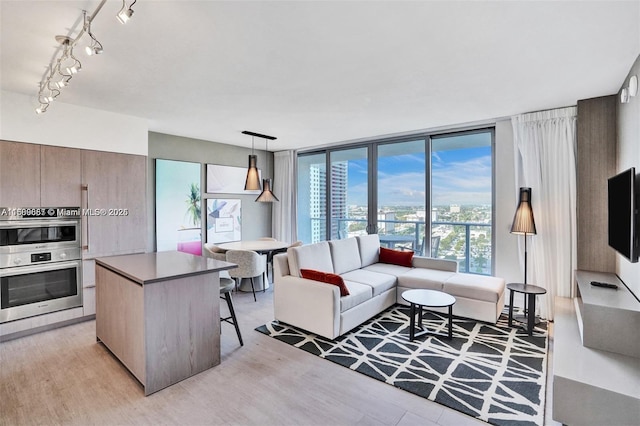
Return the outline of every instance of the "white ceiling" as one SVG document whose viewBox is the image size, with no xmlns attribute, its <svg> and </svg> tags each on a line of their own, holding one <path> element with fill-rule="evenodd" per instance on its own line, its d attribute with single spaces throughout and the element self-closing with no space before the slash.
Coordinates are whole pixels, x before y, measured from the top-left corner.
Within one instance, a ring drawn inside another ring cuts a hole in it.
<svg viewBox="0 0 640 426">
<path fill-rule="evenodd" d="M 138 0 L 133 19 L 125 26 L 114 19 L 122 1 L 109 0 L 92 24 L 92 31 L 104 47 L 103 55 L 87 57 L 81 49 L 77 54 L 84 68 L 59 97 L 59 101 L 148 119 L 152 131 L 250 147 L 250 138 L 239 132 L 249 130 L 278 137 L 268 148 L 272 150 L 307 147 L 485 120 L 536 110 L 574 105 L 577 100 L 616 93 L 640 51 L 640 1 L 269 1 L 178 1 Z M 82 28 L 81 9 L 92 13 L 100 1 L 57 1 L 1 0 L 0 17 L 1 89 L 33 96 L 35 109 L 38 84 L 57 48 L 54 35 L 75 35 Z"/>
</svg>

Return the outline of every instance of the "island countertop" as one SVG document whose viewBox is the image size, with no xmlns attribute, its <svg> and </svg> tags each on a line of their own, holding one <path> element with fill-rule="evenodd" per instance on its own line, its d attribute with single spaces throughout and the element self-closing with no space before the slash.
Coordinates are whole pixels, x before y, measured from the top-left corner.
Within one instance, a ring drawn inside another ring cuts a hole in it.
<svg viewBox="0 0 640 426">
<path fill-rule="evenodd" d="M 103 257 L 96 259 L 96 264 L 104 267 L 137 283 L 143 285 L 169 280 L 231 269 L 235 268 L 236 264 L 176 251 L 159 252 Z"/>
</svg>

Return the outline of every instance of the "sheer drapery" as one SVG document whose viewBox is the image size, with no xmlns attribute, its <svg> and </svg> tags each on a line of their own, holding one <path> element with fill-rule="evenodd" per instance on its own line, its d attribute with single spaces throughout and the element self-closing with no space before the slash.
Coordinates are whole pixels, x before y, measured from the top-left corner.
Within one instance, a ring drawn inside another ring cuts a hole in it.
<svg viewBox="0 0 640 426">
<path fill-rule="evenodd" d="M 273 204 L 272 219 L 273 235 L 277 240 L 289 242 L 293 242 L 297 239 L 296 200 L 296 161 L 297 155 L 295 150 L 288 150 L 274 153 L 274 185 L 273 192 L 281 200 Z"/>
<path fill-rule="evenodd" d="M 538 296 L 541 316 L 550 320 L 554 318 L 554 296 L 570 297 L 574 294 L 573 274 L 577 263 L 576 246 L 576 121 L 577 107 L 559 109 L 525 114 L 512 117 L 512 123 L 514 134 L 516 187 L 532 187 L 532 204 L 538 235 L 528 236 L 528 282 L 544 288 L 548 291 L 544 297 Z M 523 266 L 523 236 L 513 236 L 519 238 L 521 262 Z M 517 202 L 517 196 L 514 201 L 514 212 Z"/>
</svg>

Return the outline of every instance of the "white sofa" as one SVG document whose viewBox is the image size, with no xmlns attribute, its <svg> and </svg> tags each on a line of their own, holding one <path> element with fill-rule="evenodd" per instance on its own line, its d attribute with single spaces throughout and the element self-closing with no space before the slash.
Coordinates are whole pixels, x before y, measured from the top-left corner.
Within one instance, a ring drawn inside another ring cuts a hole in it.
<svg viewBox="0 0 640 426">
<path fill-rule="evenodd" d="M 439 290 L 455 296 L 456 302 L 453 308 L 453 314 L 495 324 L 504 308 L 505 279 L 495 277 L 461 273 L 457 273 L 457 262 L 448 260 L 414 256 L 412 260 L 412 268 L 379 262 L 380 241 L 377 234 L 322 242 L 288 249 L 287 253 L 274 256 L 274 311 L 275 319 L 331 339 L 338 337 L 396 303 L 407 304 L 401 296 L 404 291 L 417 288 Z M 343 278 L 350 294 L 341 298 L 339 286 L 302 278 L 299 269 L 309 269 L 338 274 Z"/>
</svg>

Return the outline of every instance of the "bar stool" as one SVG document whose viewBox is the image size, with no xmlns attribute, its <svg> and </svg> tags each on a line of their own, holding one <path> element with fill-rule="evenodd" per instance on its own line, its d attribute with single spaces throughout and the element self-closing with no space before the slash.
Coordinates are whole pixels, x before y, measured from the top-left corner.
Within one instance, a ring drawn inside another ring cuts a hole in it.
<svg viewBox="0 0 640 426">
<path fill-rule="evenodd" d="M 235 281 L 230 278 L 220 277 L 220 290 L 221 300 L 223 297 L 226 301 L 231 316 L 225 317 L 221 317 L 220 320 L 234 325 L 239 341 L 241 346 L 243 346 L 243 341 L 237 320 L 231 297 L 231 292 L 235 286 Z"/>
</svg>

